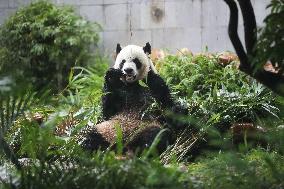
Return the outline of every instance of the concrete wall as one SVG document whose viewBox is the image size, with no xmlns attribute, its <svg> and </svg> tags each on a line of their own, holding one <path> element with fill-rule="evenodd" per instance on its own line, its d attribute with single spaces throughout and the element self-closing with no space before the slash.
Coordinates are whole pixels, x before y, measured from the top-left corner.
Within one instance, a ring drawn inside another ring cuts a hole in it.
<svg viewBox="0 0 284 189">
<path fill-rule="evenodd" d="M 229 11 L 223 0 L 54 0 L 52 1 L 60 5 L 64 4 L 73 5 L 80 14 L 89 20 L 99 22 L 103 27 L 103 32 L 101 32 L 100 48 L 108 54 L 113 51 L 117 42 L 123 45 L 134 44 L 142 45 L 149 41 L 153 48 L 163 48 L 175 51 L 180 48 L 186 47 L 194 52 L 198 52 L 204 50 L 207 46 L 210 51 L 216 51 L 233 50 L 232 46 L 229 40 L 227 32 L 227 27 L 229 15 Z M 27 4 L 32 0 L 0 0 L 0 25 L 12 13 L 19 7 Z M 256 15 L 258 27 L 264 24 L 262 22 L 267 13 L 266 6 L 271 0 L 252 0 Z M 243 34 L 242 20 L 240 19 L 239 35 Z"/>
</svg>

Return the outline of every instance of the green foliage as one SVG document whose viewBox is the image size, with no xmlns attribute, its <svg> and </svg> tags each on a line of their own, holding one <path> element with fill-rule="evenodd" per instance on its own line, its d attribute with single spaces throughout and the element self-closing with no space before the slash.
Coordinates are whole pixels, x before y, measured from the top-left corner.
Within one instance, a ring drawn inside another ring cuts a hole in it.
<svg viewBox="0 0 284 189">
<path fill-rule="evenodd" d="M 235 91 L 235 87 L 241 88 L 240 87 L 245 79 L 246 79 L 244 75 L 238 72 L 235 65 L 229 65 L 224 68 L 218 61 L 218 55 L 201 55 L 203 54 L 194 56 L 190 55 L 178 56 L 170 55 L 158 62 L 159 72 L 166 80 L 167 82 L 175 92 L 179 92 L 179 96 L 185 96 L 189 98 L 200 96 L 207 98 L 210 93 L 215 85 L 219 90 L 224 84 L 230 92 Z"/>
<path fill-rule="evenodd" d="M 41 159 L 46 160 L 49 156 L 54 155 L 51 149 L 59 145 L 62 141 L 59 139 L 55 137 L 54 133 L 52 128 L 44 127 L 39 127 L 39 125 L 35 122 L 30 122 L 26 120 L 21 123 L 23 125 L 20 129 L 21 135 L 21 139 L 20 143 L 21 145 L 18 154 L 21 157 L 29 157 L 33 159 Z"/>
<path fill-rule="evenodd" d="M 96 56 L 93 60 L 92 64 L 90 64 L 87 68 L 79 67 L 74 67 L 73 70 L 69 76 L 69 83 L 67 87 L 64 92 L 68 91 L 68 94 L 74 93 L 78 96 L 83 100 L 83 102 L 78 104 L 81 106 L 82 104 L 92 106 L 97 106 L 102 94 L 102 90 L 104 79 L 104 75 L 108 68 L 109 67 L 107 58 Z M 67 99 L 64 103 L 72 102 L 72 99 L 71 101 Z"/>
<path fill-rule="evenodd" d="M 102 154 L 98 153 L 88 159 L 81 158 L 78 162 L 80 166 L 79 166 L 74 162 L 64 169 L 64 165 L 54 164 L 42 166 L 36 169 L 28 169 L 24 174 L 22 178 L 25 178 L 21 188 L 30 188 L 31 186 L 35 186 L 43 188 L 111 188 L 115 189 L 124 188 L 173 188 L 177 187 L 181 188 L 181 183 L 177 182 L 180 176 L 180 172 L 175 169 L 169 169 L 165 168 L 155 161 L 148 162 L 136 158 L 129 160 L 117 160 L 113 153 Z"/>
<path fill-rule="evenodd" d="M 101 113 L 100 107 L 104 74 L 107 68 L 108 68 L 107 59 L 99 57 L 93 58 L 93 64 L 89 65 L 88 68 L 78 67 L 72 68 L 77 71 L 72 71 L 69 77 L 69 84 L 62 92 L 62 93 L 48 100 L 46 96 L 42 97 L 27 110 L 24 118 L 18 119 L 14 126 L 10 129 L 6 138 L 8 142 L 19 157 L 26 157 L 26 156 L 39 159 L 46 159 L 53 155 L 61 154 L 58 150 L 54 150 L 58 145 L 62 147 L 66 142 L 70 143 L 70 136 L 74 135 L 78 131 L 89 123 L 97 123 L 100 117 Z M 44 119 L 44 123 L 40 124 L 33 118 L 35 114 L 39 114 Z M 59 134 L 61 137 L 55 137 L 55 133 Z M 56 132 L 58 127 L 63 131 Z M 78 72 L 78 74 L 73 74 L 74 72 Z"/>
<path fill-rule="evenodd" d="M 30 104 L 32 100 L 32 94 L 21 94 L 19 97 L 14 94 L 13 95 L 9 94 L 8 96 L 2 97 L 1 95 L 0 102 L 0 153 L 3 152 L 6 158 L 9 159 L 19 170 L 20 166 L 17 157 L 14 153 L 5 139 L 5 137 L 9 129 L 11 129 L 14 124 L 14 123 L 24 112 Z"/>
<path fill-rule="evenodd" d="M 201 119 L 205 118 L 205 122 L 211 119 L 215 122 L 215 125 L 229 127 L 231 123 L 240 122 L 255 122 L 259 117 L 263 117 L 270 115 L 277 117 L 279 111 L 277 107 L 275 107 L 274 98 L 271 92 L 238 70 L 236 60 L 224 66 L 220 61 L 217 55 L 198 55 L 194 56 L 190 55 L 184 56 L 171 56 L 171 55 L 157 63 L 161 74 L 177 96 L 186 100 L 189 105 L 191 114 L 197 119 Z"/>
<path fill-rule="evenodd" d="M 93 64 L 90 64 L 87 68 L 79 67 L 74 67 L 69 77 L 69 84 L 62 92 L 55 101 L 56 103 L 52 111 L 54 113 L 48 117 L 48 124 L 54 125 L 58 125 L 65 120 L 73 120 L 77 123 L 73 127 L 66 130 L 72 135 L 76 133 L 79 129 L 85 126 L 88 122 L 97 123 L 101 116 L 101 98 L 104 79 L 104 74 L 108 67 L 108 59 L 100 57 L 96 57 Z M 76 72 L 79 74 L 74 74 Z"/>
<path fill-rule="evenodd" d="M 270 118 L 277 121 L 280 114 L 279 104 L 277 104 L 274 95 L 267 89 L 255 81 L 239 71 L 237 66 L 238 64 L 237 60 L 228 63 L 224 65 L 219 56 L 212 54 L 202 54 L 194 56 L 190 55 L 178 56 L 170 55 L 156 63 L 161 75 L 166 81 L 171 88 L 175 96 L 181 100 L 187 102 L 189 109 L 189 114 L 186 120 L 190 123 L 190 127 L 179 135 L 177 140 L 161 157 L 163 162 L 170 163 L 172 158 L 176 159 L 178 162 L 191 160 L 195 156 L 194 153 L 205 140 L 208 148 L 215 149 L 231 149 L 232 134 L 228 133 L 231 127 L 234 123 L 250 123 L 266 127 L 262 120 Z M 192 127 L 196 128 L 198 132 L 191 130 Z"/>
<path fill-rule="evenodd" d="M 283 37 L 284 35 L 284 19 L 283 21 L 284 13 L 284 0 L 272 0 L 268 7 L 271 11 L 269 15 L 265 18 L 264 23 L 265 21 L 265 26 L 259 30 L 260 36 L 257 43 L 256 50 L 257 53 L 255 57 L 254 61 L 257 67 L 262 67 L 269 59 L 275 68 L 280 70 L 280 73 L 283 73 L 284 69 L 284 53 L 283 55 L 284 43 Z"/>
<path fill-rule="evenodd" d="M 0 66 L 2 74 L 6 75 L 13 73 L 19 83 L 23 78 L 33 83 L 36 89 L 46 88 L 47 85 L 51 86 L 55 91 L 60 89 L 67 84 L 68 75 L 72 67 L 76 65 L 79 66 L 86 65 L 92 57 L 90 46 L 95 45 L 98 41 L 98 33 L 99 27 L 97 24 L 88 22 L 74 12 L 73 8 L 63 7 L 58 7 L 45 1 L 40 1 L 20 9 L 12 16 L 7 20 L 0 30 Z"/>
<path fill-rule="evenodd" d="M 241 189 L 246 188 L 279 188 L 283 187 L 284 169 L 284 161 L 283 157 L 276 153 L 267 152 L 257 149 L 243 155 L 230 153 L 226 153 L 220 154 L 212 159 L 206 159 L 197 163 L 189 165 L 189 172 L 190 178 L 193 182 L 193 188 L 218 188 L 222 189 L 229 188 L 237 188 Z"/>
<path fill-rule="evenodd" d="M 81 149 L 79 145 L 72 139 L 72 135 L 87 124 L 91 122 L 95 124 L 101 117 L 100 99 L 102 94 L 103 76 L 108 67 L 107 60 L 100 57 L 93 58 L 94 62 L 87 67 L 74 67 L 68 78 L 68 85 L 59 95 L 51 97 L 51 101 L 44 101 L 39 98 L 33 100 L 31 106 L 23 108 L 23 116 L 18 116 L 5 134 L 5 141 L 13 147 L 18 143 L 18 148 L 8 148 L 15 153 L 16 158 L 24 158 L 27 162 L 17 170 L 8 162 L 12 161 L 6 156 L 0 156 L 0 188 L 142 188 L 268 188 L 283 188 L 283 161 L 283 118 L 284 102 L 282 98 L 275 98 L 271 92 L 239 72 L 235 61 L 225 66 L 221 64 L 217 55 L 208 56 L 202 55 L 190 56 L 169 56 L 159 62 L 157 66 L 160 72 L 172 89 L 175 96 L 189 105 L 190 115 L 184 119 L 200 127 L 201 132 L 197 133 L 189 127 L 179 135 L 177 141 L 160 157 L 155 157 L 155 146 L 160 137 L 157 137 L 153 145 L 140 156 L 130 154 L 129 156 L 122 153 L 123 146 L 121 132 L 117 129 L 118 152 L 110 151 L 89 153 Z M 215 128 L 221 128 L 225 126 L 227 130 L 232 123 L 250 121 L 270 129 L 265 134 L 265 138 L 267 150 L 248 148 L 244 150 L 232 149 L 224 148 L 227 144 L 224 138 L 231 138 L 220 134 Z M 194 154 L 192 149 L 203 147 L 198 145 L 200 140 L 206 139 L 205 144 L 212 143 L 211 136 L 215 137 L 213 142 L 222 147 L 215 151 L 198 156 L 192 163 L 188 164 Z M 20 102 L 10 97 L 9 105 L 3 102 L 1 106 L 5 124 L 10 119 L 7 112 L 12 112 L 13 101 Z M 69 132 L 64 136 L 55 136 L 54 131 L 57 126 L 65 126 Z M 42 123 L 37 122 L 33 117 L 36 112 L 45 116 Z M 6 169 L 8 174 L 11 178 L 5 179 L 2 171 Z M 154 103 L 150 109 L 158 108 Z M 163 165 L 164 161 L 168 165 Z"/>
</svg>

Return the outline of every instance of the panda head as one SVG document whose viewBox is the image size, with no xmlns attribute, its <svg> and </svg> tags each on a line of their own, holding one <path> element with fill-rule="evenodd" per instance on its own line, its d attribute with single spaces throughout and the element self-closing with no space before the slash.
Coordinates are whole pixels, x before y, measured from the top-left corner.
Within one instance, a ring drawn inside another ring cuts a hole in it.
<svg viewBox="0 0 284 189">
<path fill-rule="evenodd" d="M 117 44 L 116 53 L 117 55 L 114 66 L 115 69 L 119 69 L 121 70 L 123 74 L 122 81 L 126 83 L 131 83 L 144 79 L 147 75 L 150 69 L 152 69 L 156 74 L 156 70 L 152 62 L 149 57 L 151 53 L 151 47 L 149 43 L 146 43 L 146 47 L 142 47 L 134 45 L 129 45 L 123 48 L 121 48 L 120 44 Z"/>
</svg>

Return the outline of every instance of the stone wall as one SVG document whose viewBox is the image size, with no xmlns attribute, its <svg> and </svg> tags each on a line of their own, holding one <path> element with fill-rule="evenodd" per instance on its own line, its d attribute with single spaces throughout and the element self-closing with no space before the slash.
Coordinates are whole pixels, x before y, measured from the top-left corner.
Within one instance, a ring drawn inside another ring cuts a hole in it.
<svg viewBox="0 0 284 189">
<path fill-rule="evenodd" d="M 103 29 L 101 36 L 100 46 L 103 52 L 110 53 L 114 49 L 117 42 L 123 45 L 130 44 L 135 44 L 142 45 L 149 41 L 154 48 L 164 48 L 173 51 L 185 47 L 195 52 L 198 52 L 208 48 L 209 51 L 213 51 L 233 50 L 232 46 L 229 40 L 227 32 L 227 27 L 229 15 L 229 11 L 223 0 L 53 0 L 53 2 L 62 5 L 71 5 L 75 7 L 76 11 L 89 20 L 98 22 L 102 25 Z M 12 13 L 20 7 L 29 3 L 32 0 L 0 0 L 0 25 Z M 266 6 L 271 0 L 252 0 L 256 15 L 258 26 L 263 26 L 262 21 L 267 13 Z M 243 35 L 243 31 L 242 20 L 240 19 L 239 35 Z"/>
</svg>

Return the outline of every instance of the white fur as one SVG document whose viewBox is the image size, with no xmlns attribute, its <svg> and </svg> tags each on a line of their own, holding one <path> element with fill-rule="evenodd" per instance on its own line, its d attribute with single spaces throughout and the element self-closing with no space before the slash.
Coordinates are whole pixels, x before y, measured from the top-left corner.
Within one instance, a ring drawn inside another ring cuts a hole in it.
<svg viewBox="0 0 284 189">
<path fill-rule="evenodd" d="M 135 81 L 144 79 L 147 76 L 150 69 L 151 68 L 156 74 L 157 72 L 150 58 L 149 59 L 149 55 L 145 54 L 145 53 L 142 47 L 134 45 L 128 45 L 121 50 L 117 56 L 116 59 L 115 63 L 113 67 L 116 69 L 120 69 L 119 66 L 122 61 L 122 60 L 126 60 L 122 69 L 122 71 L 126 68 L 132 68 L 134 71 L 134 75 L 136 75 L 136 77 L 134 80 L 128 81 L 126 82 L 133 82 Z M 138 58 L 142 65 L 140 69 L 138 71 L 134 62 L 132 61 L 134 58 Z"/>
</svg>

